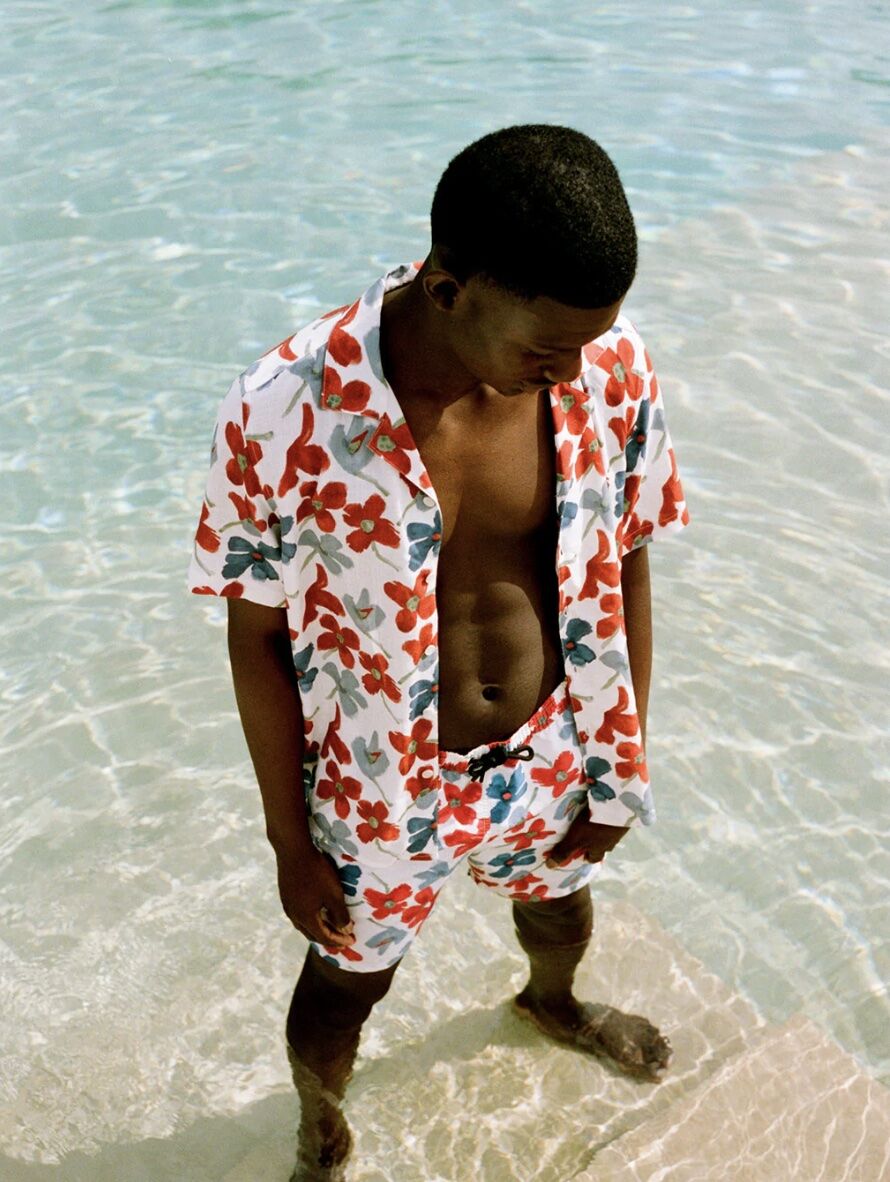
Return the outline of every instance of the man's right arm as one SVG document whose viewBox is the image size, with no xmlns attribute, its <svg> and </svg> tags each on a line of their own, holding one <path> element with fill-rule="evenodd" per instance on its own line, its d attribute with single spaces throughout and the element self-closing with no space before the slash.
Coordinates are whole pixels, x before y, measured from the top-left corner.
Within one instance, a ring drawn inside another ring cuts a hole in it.
<svg viewBox="0 0 890 1182">
<path fill-rule="evenodd" d="M 298 855 L 309 850 L 312 844 L 308 826 L 303 786 L 304 733 L 302 708 L 292 656 L 286 609 L 262 606 L 247 600 L 229 598 L 228 604 L 228 647 L 236 699 L 244 733 L 262 796 L 267 836 L 278 856 Z"/>
</svg>

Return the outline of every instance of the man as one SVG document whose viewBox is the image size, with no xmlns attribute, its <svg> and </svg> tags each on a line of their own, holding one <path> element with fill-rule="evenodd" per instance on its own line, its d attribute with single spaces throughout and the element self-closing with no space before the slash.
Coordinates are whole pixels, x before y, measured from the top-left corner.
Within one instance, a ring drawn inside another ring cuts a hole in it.
<svg viewBox="0 0 890 1182">
<path fill-rule="evenodd" d="M 670 1062 L 670 1044 L 646 1019 L 574 998 L 571 981 L 593 930 L 589 881 L 630 826 L 655 820 L 644 751 L 652 647 L 647 542 L 689 521 L 657 382 L 643 343 L 620 309 L 637 267 L 635 226 L 615 167 L 595 141 L 566 127 L 526 124 L 486 135 L 452 160 L 435 190 L 428 258 L 389 272 L 349 307 L 331 311 L 265 355 L 236 380 L 222 404 L 190 576 L 194 592 L 228 597 L 230 657 L 239 712 L 260 787 L 284 912 L 311 942 L 287 1017 L 288 1052 L 301 1101 L 300 1159 L 294 1179 L 340 1176 L 352 1140 L 340 1107 L 365 1019 L 382 997 L 449 875 L 464 864 L 476 882 L 510 898 L 518 940 L 530 959 L 530 976 L 513 1007 L 552 1037 L 608 1057 L 641 1078 L 657 1079 Z"/>
</svg>

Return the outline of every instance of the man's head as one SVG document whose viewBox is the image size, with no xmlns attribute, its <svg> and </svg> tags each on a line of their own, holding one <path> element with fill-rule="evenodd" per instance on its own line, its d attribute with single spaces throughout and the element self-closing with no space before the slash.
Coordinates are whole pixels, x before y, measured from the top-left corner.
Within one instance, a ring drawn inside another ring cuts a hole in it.
<svg viewBox="0 0 890 1182">
<path fill-rule="evenodd" d="M 508 394 L 576 379 L 582 345 L 609 330 L 634 277 L 637 257 L 635 225 L 618 174 L 609 157 L 592 139 L 570 128 L 547 125 L 518 125 L 486 135 L 463 150 L 449 164 L 437 186 L 431 212 L 432 249 L 419 279 L 438 312 L 448 314 L 441 327 L 457 360 L 470 377 Z"/>
<path fill-rule="evenodd" d="M 633 281 L 637 259 L 637 241 L 633 218 L 615 165 L 597 143 L 577 130 L 556 125 L 532 124 L 502 128 L 472 143 L 451 160 L 437 186 L 431 210 L 432 244 L 440 249 L 440 261 L 461 283 L 478 274 L 525 301 L 542 296 L 576 308 L 601 308 L 621 300 Z"/>
</svg>

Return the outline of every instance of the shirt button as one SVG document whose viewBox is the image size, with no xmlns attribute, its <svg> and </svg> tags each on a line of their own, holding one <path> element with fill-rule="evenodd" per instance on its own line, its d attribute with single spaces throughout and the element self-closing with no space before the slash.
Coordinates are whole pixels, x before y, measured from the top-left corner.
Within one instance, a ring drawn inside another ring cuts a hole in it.
<svg viewBox="0 0 890 1182">
<path fill-rule="evenodd" d="M 433 507 L 435 503 L 433 499 L 426 494 L 422 494 L 421 498 L 421 502 L 424 507 L 429 508 Z"/>
</svg>

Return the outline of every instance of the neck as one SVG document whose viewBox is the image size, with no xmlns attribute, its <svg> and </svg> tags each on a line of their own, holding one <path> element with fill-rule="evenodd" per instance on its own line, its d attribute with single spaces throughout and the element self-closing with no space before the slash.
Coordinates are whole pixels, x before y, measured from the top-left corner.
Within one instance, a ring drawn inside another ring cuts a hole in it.
<svg viewBox="0 0 890 1182">
<path fill-rule="evenodd" d="M 390 386 L 397 395 L 404 398 L 417 398 L 437 403 L 442 408 L 462 397 L 478 392 L 481 384 L 461 365 L 449 344 L 441 322 L 446 314 L 437 312 L 422 288 L 421 273 L 409 283 L 385 294 L 381 311 L 380 350 L 384 374 Z"/>
</svg>

